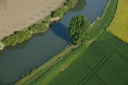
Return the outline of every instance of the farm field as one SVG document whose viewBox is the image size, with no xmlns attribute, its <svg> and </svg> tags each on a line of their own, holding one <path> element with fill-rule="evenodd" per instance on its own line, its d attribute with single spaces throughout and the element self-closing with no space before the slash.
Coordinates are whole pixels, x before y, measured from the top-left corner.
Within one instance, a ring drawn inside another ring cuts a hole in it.
<svg viewBox="0 0 128 85">
<path fill-rule="evenodd" d="M 128 44 L 128 37 L 127 39 L 128 33 L 128 0 L 118 0 L 119 2 L 117 3 L 119 3 L 117 7 L 117 11 L 116 12 L 113 20 L 109 27 L 106 29 L 116 36 L 125 42 L 127 42 Z"/>
<path fill-rule="evenodd" d="M 66 0 L 0 0 L 0 21 L 1 19 L 0 24 L 0 40 L 6 36 L 8 36 L 12 34 L 16 31 L 22 30 L 23 29 L 31 25 L 44 18 L 57 8 L 57 7 L 61 5 L 60 4 L 64 2 Z"/>
<path fill-rule="evenodd" d="M 128 45 L 120 40 L 110 33 L 109 32 L 105 32 L 102 36 L 97 39 L 88 49 L 87 51 L 74 62 L 64 71 L 54 79 L 50 83 L 49 85 L 127 85 L 128 81 L 127 82 L 128 76 L 128 56 L 127 51 L 128 49 Z"/>
</svg>

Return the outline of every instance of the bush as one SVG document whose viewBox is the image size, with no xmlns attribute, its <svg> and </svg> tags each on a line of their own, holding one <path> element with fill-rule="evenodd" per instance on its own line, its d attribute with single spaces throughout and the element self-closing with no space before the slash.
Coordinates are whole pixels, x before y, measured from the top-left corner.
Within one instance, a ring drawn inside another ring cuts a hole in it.
<svg viewBox="0 0 128 85">
<path fill-rule="evenodd" d="M 2 42 L 7 46 L 11 45 L 12 46 L 16 45 L 17 43 L 21 43 L 26 40 L 30 38 L 32 35 L 28 30 L 23 30 L 18 32 L 17 32 L 14 34 L 3 39 Z"/>
<path fill-rule="evenodd" d="M 68 9 L 63 7 L 64 8 L 61 8 L 55 11 L 52 15 L 52 17 L 58 17 L 62 18 L 65 13 L 66 13 Z"/>
<path fill-rule="evenodd" d="M 59 9 L 54 12 L 53 11 L 52 17 L 58 17 L 62 18 L 64 15 L 69 9 L 70 8 L 74 6 L 78 1 L 79 0 L 68 0 L 65 4 L 64 2 L 64 6 L 63 6 Z"/>
<path fill-rule="evenodd" d="M 65 3 L 65 7 L 66 6 L 69 8 L 73 6 L 74 1 L 73 0 L 69 0 Z"/>
<path fill-rule="evenodd" d="M 31 27 L 29 29 L 31 32 L 36 33 L 43 32 L 49 27 L 45 25 L 47 24 L 40 23 L 36 23 L 38 24 L 35 24 Z"/>
</svg>

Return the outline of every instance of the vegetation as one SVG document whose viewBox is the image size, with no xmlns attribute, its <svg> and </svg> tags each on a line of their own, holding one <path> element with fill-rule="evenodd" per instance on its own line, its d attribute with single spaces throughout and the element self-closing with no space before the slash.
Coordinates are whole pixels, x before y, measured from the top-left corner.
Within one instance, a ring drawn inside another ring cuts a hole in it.
<svg viewBox="0 0 128 85">
<path fill-rule="evenodd" d="M 53 13 L 52 16 L 53 17 L 58 17 L 62 18 L 65 13 L 66 13 L 68 9 L 64 7 L 62 8 L 60 8 Z"/>
<path fill-rule="evenodd" d="M 64 15 L 70 8 L 75 6 L 75 4 L 79 1 L 77 0 L 67 0 L 67 2 L 65 2 L 63 6 L 55 11 L 53 12 L 52 17 L 59 17 L 61 19 Z"/>
<path fill-rule="evenodd" d="M 83 54 L 64 71 L 51 81 L 52 82 L 48 84 L 51 85 L 125 85 L 127 84 L 128 72 L 128 68 L 127 70 L 128 64 L 128 56 L 127 52 L 128 48 L 127 44 L 123 42 L 114 36 L 110 33 L 109 32 L 105 32 L 102 36 L 95 41 Z"/>
<path fill-rule="evenodd" d="M 23 41 L 27 40 L 32 37 L 33 34 L 36 33 L 45 32 L 48 28 L 49 24 L 48 26 L 48 22 L 44 21 L 46 22 L 41 23 L 43 22 L 40 22 L 36 24 L 35 24 L 29 28 L 28 29 L 19 31 L 14 33 L 14 34 L 3 39 L 2 42 L 5 46 L 14 46 L 18 43 L 22 43 Z"/>
<path fill-rule="evenodd" d="M 43 23 L 38 23 L 36 24 L 35 24 L 29 28 L 30 31 L 34 33 L 45 32 L 47 29 L 48 27 L 49 26 Z"/>
<path fill-rule="evenodd" d="M 78 2 L 74 7 L 69 10 L 73 12 L 78 12 L 82 11 L 87 3 L 86 4 L 86 0 L 78 0 Z"/>
<path fill-rule="evenodd" d="M 86 31 L 89 26 L 90 26 L 90 22 L 86 19 L 87 18 L 82 15 L 78 15 L 80 16 L 75 16 L 71 19 L 68 29 L 69 27 L 69 35 L 72 39 L 74 43 L 75 44 L 80 45 L 85 42 L 87 32 L 86 34 Z"/>
<path fill-rule="evenodd" d="M 3 39 L 2 42 L 7 46 L 11 46 L 9 45 L 13 46 L 17 44 L 17 43 L 21 43 L 25 40 L 30 39 L 28 38 L 32 37 L 32 34 L 27 30 L 21 30 L 23 31 L 19 31 L 14 34 Z"/>
<path fill-rule="evenodd" d="M 108 28 L 107 30 L 109 31 L 116 36 L 125 42 L 127 42 L 128 44 L 128 37 L 127 39 L 128 33 L 128 0 L 119 0 L 118 9 L 117 7 L 116 13 L 112 22 Z"/>
<path fill-rule="evenodd" d="M 78 1 L 79 0 L 67 0 L 67 2 L 63 5 L 66 6 L 68 9 L 74 7 L 75 5 Z"/>
</svg>

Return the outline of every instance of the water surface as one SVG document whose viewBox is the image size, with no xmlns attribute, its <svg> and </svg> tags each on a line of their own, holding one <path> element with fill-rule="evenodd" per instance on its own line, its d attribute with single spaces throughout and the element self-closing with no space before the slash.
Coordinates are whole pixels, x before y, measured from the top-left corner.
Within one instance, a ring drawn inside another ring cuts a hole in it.
<svg viewBox="0 0 128 85">
<path fill-rule="evenodd" d="M 71 18 L 74 16 L 81 14 L 85 15 L 90 21 L 91 23 L 98 17 L 102 14 L 103 8 L 107 0 L 79 0 L 79 2 L 74 8 L 69 10 L 69 12 L 67 12 L 62 20 L 58 23 L 53 25 L 50 30 L 43 34 L 39 34 L 35 35 L 30 40 L 26 41 L 23 43 L 13 47 L 6 47 L 4 50 L 0 51 L 0 85 L 4 85 L 13 84 L 18 80 L 22 78 L 22 76 L 26 74 L 26 72 L 30 72 L 33 68 L 37 68 L 37 67 L 45 62 L 53 56 L 64 49 L 68 44 L 72 42 L 72 41 L 68 36 L 68 30 L 67 28 Z"/>
</svg>

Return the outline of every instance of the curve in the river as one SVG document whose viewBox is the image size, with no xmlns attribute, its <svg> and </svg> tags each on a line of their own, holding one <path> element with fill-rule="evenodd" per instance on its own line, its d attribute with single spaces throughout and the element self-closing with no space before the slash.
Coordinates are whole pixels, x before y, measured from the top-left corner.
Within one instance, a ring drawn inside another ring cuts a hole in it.
<svg viewBox="0 0 128 85">
<path fill-rule="evenodd" d="M 42 64 L 62 50 L 71 42 L 72 42 L 70 38 L 68 36 L 68 31 L 67 27 L 72 17 L 80 14 L 86 15 L 86 17 L 90 20 L 91 24 L 97 17 L 101 15 L 104 7 L 104 4 L 108 1 L 106 0 L 79 0 L 79 3 L 77 4 L 81 4 L 82 2 L 82 5 L 75 5 L 77 6 L 73 9 L 69 10 L 69 12 L 67 12 L 62 20 L 58 23 L 53 25 L 49 31 L 48 31 L 44 34 L 37 34 L 32 38 L 30 40 L 26 41 L 23 43 L 13 47 L 6 47 L 4 50 L 0 51 L 0 85 L 3 85 L 12 84 L 21 78 L 23 78 L 21 77 L 27 73 L 25 72 L 30 72 L 32 69 L 37 67 Z"/>
</svg>

